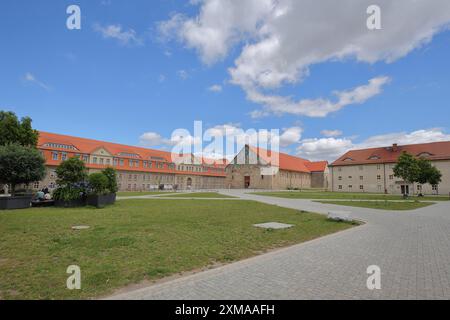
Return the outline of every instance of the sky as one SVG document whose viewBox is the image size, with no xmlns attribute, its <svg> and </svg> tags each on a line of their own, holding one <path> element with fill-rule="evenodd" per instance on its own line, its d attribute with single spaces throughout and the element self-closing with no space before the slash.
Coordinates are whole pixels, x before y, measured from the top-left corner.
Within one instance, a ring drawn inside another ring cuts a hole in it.
<svg viewBox="0 0 450 320">
<path fill-rule="evenodd" d="M 53 0 L 39 1 L 5 0 L 0 3 L 0 109 L 14 111 L 19 117 L 30 116 L 37 130 L 168 150 L 181 140 L 188 144 L 199 143 L 192 136 L 171 138 L 175 129 L 182 128 L 193 134 L 194 121 L 202 121 L 204 128 L 223 135 L 240 130 L 279 129 L 280 150 L 313 160 L 333 160 L 349 149 L 435 141 L 450 140 L 450 29 L 450 0 L 389 1 L 323 0 L 154 0 L 150 1 L 94 0 L 77 1 Z M 65 24 L 70 15 L 66 11 L 69 5 L 78 5 L 81 11 L 81 29 L 69 30 Z M 366 22 L 373 14 L 366 9 L 375 2 L 380 9 L 380 29 L 370 30 Z"/>
</svg>

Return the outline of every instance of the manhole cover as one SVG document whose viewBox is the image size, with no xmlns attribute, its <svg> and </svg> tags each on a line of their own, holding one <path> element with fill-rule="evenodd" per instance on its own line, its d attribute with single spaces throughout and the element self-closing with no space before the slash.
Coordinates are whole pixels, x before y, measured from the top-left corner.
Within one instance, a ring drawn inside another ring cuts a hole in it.
<svg viewBox="0 0 450 320">
<path fill-rule="evenodd" d="M 72 226 L 72 229 L 75 230 L 85 230 L 90 228 L 90 226 Z"/>
<path fill-rule="evenodd" d="M 287 224 L 275 222 L 271 222 L 267 223 L 259 224 L 252 225 L 255 227 L 267 229 L 285 229 L 293 227 L 294 225 Z"/>
</svg>

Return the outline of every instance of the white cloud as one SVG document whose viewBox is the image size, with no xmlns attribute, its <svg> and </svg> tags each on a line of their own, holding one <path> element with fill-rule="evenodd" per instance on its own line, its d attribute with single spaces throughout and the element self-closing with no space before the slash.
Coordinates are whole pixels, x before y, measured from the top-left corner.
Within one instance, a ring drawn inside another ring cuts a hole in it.
<svg viewBox="0 0 450 320">
<path fill-rule="evenodd" d="M 328 61 L 342 61 L 350 59 L 370 64 L 380 61 L 390 63 L 431 41 L 434 35 L 449 27 L 450 17 L 450 0 L 378 0 L 377 4 L 382 8 L 382 30 L 371 31 L 366 28 L 366 10 L 369 5 L 373 4 L 373 0 L 324 0 L 320 1 L 314 0 L 204 0 L 194 2 L 200 5 L 198 14 L 194 17 L 187 17 L 181 14 L 174 14 L 171 19 L 160 24 L 160 32 L 165 38 L 175 37 L 180 40 L 188 47 L 196 50 L 204 63 L 210 64 L 225 58 L 234 46 L 245 43 L 233 66 L 229 70 L 231 82 L 242 87 L 251 101 L 265 105 L 266 109 L 253 112 L 253 116 L 267 115 L 275 112 L 311 116 L 324 116 L 347 105 L 361 103 L 381 92 L 373 89 L 381 89 L 386 82 L 384 77 L 372 79 L 371 84 L 346 92 L 336 93 L 337 103 L 326 99 L 307 99 L 296 101 L 292 98 L 265 92 L 267 90 L 274 90 L 286 84 L 297 84 L 309 75 L 310 66 Z"/>
<path fill-rule="evenodd" d="M 340 130 L 322 130 L 321 133 L 323 136 L 328 137 L 337 137 L 342 135 L 344 133 Z"/>
<path fill-rule="evenodd" d="M 48 91 L 52 90 L 50 89 L 52 88 L 43 82 L 37 79 L 35 75 L 29 72 L 28 72 L 23 76 L 23 80 L 26 82 L 32 83 Z"/>
<path fill-rule="evenodd" d="M 302 141 L 297 149 L 298 154 L 303 157 L 314 160 L 326 160 L 333 161 L 344 154 L 346 152 L 353 149 L 361 149 L 377 147 L 386 147 L 396 143 L 400 145 L 423 143 L 442 141 L 450 141 L 450 134 L 447 134 L 438 128 L 433 128 L 431 129 L 423 129 L 408 133 L 409 132 L 401 132 L 379 135 L 370 137 L 363 141 L 358 143 L 353 141 L 351 138 L 336 138 L 332 137 L 328 138 L 312 139 L 306 139 Z"/>
<path fill-rule="evenodd" d="M 218 93 L 222 92 L 223 89 L 221 85 L 218 85 L 216 84 L 211 86 L 207 89 L 212 92 Z"/>
<path fill-rule="evenodd" d="M 279 140 L 281 148 L 282 147 L 287 147 L 293 144 L 295 144 L 299 142 L 301 138 L 303 131 L 303 129 L 299 127 L 290 127 L 292 128 L 287 128 L 283 130 L 283 132 L 280 136 L 280 140 Z"/>
<path fill-rule="evenodd" d="M 143 45 L 143 40 L 139 37 L 138 37 L 135 30 L 131 29 L 123 30 L 121 25 L 112 25 L 102 26 L 98 24 L 94 24 L 94 30 L 102 35 L 103 38 L 108 39 L 114 39 L 118 40 L 120 44 L 125 45 Z"/>
<path fill-rule="evenodd" d="M 270 0 L 248 0 L 244 1 L 228 0 L 209 0 L 205 1 L 197 1 L 193 4 L 201 4 L 200 13 L 196 18 L 188 18 L 181 14 L 174 14 L 170 20 L 159 23 L 160 32 L 163 38 L 170 39 L 174 36 L 188 47 L 196 49 L 204 63 L 209 64 L 213 63 L 224 58 L 232 47 L 240 41 L 254 35 L 258 30 L 258 25 L 273 9 L 274 5 L 274 1 Z"/>
<path fill-rule="evenodd" d="M 185 70 L 179 70 L 177 73 L 179 78 L 183 80 L 187 80 L 189 77 L 189 73 Z"/>
<path fill-rule="evenodd" d="M 252 118 L 256 118 L 275 114 L 279 115 L 284 114 L 302 115 L 312 117 L 325 117 L 330 113 L 335 112 L 349 105 L 357 104 L 361 104 L 373 97 L 381 93 L 382 87 L 390 81 L 390 77 L 378 77 L 370 80 L 367 85 L 362 85 L 351 90 L 345 91 L 340 91 L 333 92 L 337 99 L 335 102 L 322 98 L 312 100 L 308 99 L 304 99 L 299 101 L 294 101 L 289 97 L 266 95 L 254 89 L 246 91 L 248 99 L 256 103 L 263 104 L 264 110 L 256 110 L 251 113 Z"/>
</svg>

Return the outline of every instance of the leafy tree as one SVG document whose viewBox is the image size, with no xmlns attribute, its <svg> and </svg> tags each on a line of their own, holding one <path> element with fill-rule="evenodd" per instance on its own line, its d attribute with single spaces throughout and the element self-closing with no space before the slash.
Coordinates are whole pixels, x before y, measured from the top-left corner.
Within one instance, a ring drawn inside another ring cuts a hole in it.
<svg viewBox="0 0 450 320">
<path fill-rule="evenodd" d="M 417 182 L 421 184 L 425 184 L 428 183 L 432 185 L 438 185 L 442 180 L 442 174 L 437 168 L 433 166 L 429 160 L 422 158 L 416 160 L 419 168 L 419 172 Z"/>
<path fill-rule="evenodd" d="M 395 176 L 403 179 L 407 183 L 413 183 L 437 185 L 441 182 L 442 178 L 442 173 L 435 167 L 434 167 L 430 161 L 424 158 L 420 158 L 418 159 L 407 153 L 403 153 L 399 158 L 397 165 L 393 169 Z"/>
<path fill-rule="evenodd" d="M 9 144 L 4 146 L 0 146 L 0 183 L 11 185 L 11 195 L 15 197 L 16 186 L 20 184 L 27 184 L 32 182 L 39 181 L 45 176 L 45 160 L 42 156 L 39 151 L 32 147 L 15 144 Z"/>
<path fill-rule="evenodd" d="M 20 122 L 15 113 L 7 111 L 0 111 L 0 145 L 14 144 L 18 144 L 24 146 L 31 146 L 35 147 L 37 145 L 39 133 L 36 130 L 32 129 L 32 122 L 31 118 L 27 117 L 22 118 Z"/>
<path fill-rule="evenodd" d="M 411 155 L 405 152 L 404 151 L 399 158 L 397 163 L 393 169 L 395 177 L 401 178 L 407 183 L 413 183 L 417 181 L 419 176 L 420 169 L 417 160 Z"/>
<path fill-rule="evenodd" d="M 107 189 L 108 189 L 110 193 L 115 193 L 118 191 L 117 178 L 117 174 L 115 169 L 110 167 L 103 169 L 102 173 L 107 177 L 108 181 Z"/>
<path fill-rule="evenodd" d="M 89 176 L 88 181 L 89 179 L 89 184 L 93 194 L 99 195 L 107 193 L 109 181 L 107 176 L 101 172 L 97 172 L 99 173 L 93 173 Z"/>
<path fill-rule="evenodd" d="M 61 163 L 56 170 L 57 178 L 57 184 L 60 186 L 64 186 L 71 185 L 84 182 L 87 177 L 87 173 L 84 162 L 77 157 L 73 157 Z"/>
</svg>

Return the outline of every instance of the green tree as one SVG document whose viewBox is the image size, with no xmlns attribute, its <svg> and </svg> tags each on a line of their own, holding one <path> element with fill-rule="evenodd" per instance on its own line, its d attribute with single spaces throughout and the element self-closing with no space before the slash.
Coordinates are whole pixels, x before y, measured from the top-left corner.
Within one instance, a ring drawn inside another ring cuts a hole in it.
<svg viewBox="0 0 450 320">
<path fill-rule="evenodd" d="M 108 184 L 109 182 L 107 176 L 101 172 L 97 172 L 99 173 L 93 173 L 88 177 L 89 184 L 93 194 L 100 195 L 107 193 L 108 188 Z"/>
<path fill-rule="evenodd" d="M 24 146 L 30 146 L 34 147 L 37 145 L 39 133 L 36 130 L 32 129 L 32 122 L 31 118 L 27 117 L 22 118 L 20 122 L 15 113 L 8 111 L 0 111 L 0 145 L 14 144 L 18 144 Z"/>
<path fill-rule="evenodd" d="M 404 151 L 399 158 L 397 163 L 393 169 L 395 177 L 402 178 L 408 185 L 418 181 L 420 170 L 419 165 L 417 159 L 411 155 L 405 152 Z"/>
<path fill-rule="evenodd" d="M 437 185 L 441 182 L 442 178 L 442 174 L 437 168 L 433 166 L 429 160 L 422 158 L 416 160 L 419 168 L 419 172 L 417 182 L 421 184 L 425 184 L 428 183 L 432 185 Z"/>
<path fill-rule="evenodd" d="M 16 186 L 20 184 L 27 184 L 32 182 L 39 181 L 45 176 L 45 160 L 38 150 L 32 147 L 15 144 L 9 144 L 4 146 L 0 146 L 0 183 L 11 185 L 11 195 L 15 197 Z"/>
<path fill-rule="evenodd" d="M 73 184 L 77 184 L 86 181 L 87 177 L 87 173 L 84 162 L 77 157 L 73 157 L 61 163 L 56 170 L 57 178 L 57 184 L 60 186 L 65 186 Z"/>
<path fill-rule="evenodd" d="M 110 167 L 106 168 L 101 172 L 107 177 L 108 181 L 108 184 L 107 189 L 108 189 L 110 193 L 115 193 L 118 191 L 117 178 L 117 174 L 115 169 Z"/>
</svg>

